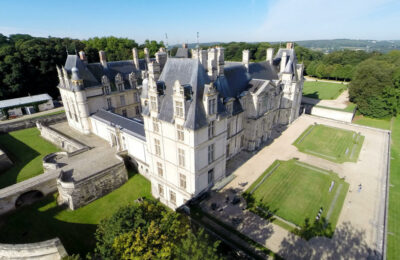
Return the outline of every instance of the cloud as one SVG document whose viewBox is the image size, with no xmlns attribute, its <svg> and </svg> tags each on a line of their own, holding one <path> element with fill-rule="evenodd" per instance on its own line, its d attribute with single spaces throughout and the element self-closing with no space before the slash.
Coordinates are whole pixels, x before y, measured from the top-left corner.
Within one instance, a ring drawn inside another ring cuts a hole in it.
<svg viewBox="0 0 400 260">
<path fill-rule="evenodd" d="M 277 0 L 269 6 L 264 23 L 254 31 L 254 37 L 258 40 L 276 41 L 318 39 L 346 38 L 381 39 L 400 39 L 400 32 L 396 27 L 400 22 L 400 5 L 398 1 L 388 0 L 299 0 Z"/>
</svg>

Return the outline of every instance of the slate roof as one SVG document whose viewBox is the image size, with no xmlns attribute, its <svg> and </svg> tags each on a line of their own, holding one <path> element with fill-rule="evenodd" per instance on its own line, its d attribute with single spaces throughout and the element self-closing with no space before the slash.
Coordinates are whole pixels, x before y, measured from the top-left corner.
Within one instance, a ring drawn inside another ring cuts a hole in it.
<svg viewBox="0 0 400 260">
<path fill-rule="evenodd" d="M 204 89 L 204 85 L 210 83 L 210 80 L 203 67 L 197 59 L 189 59 L 169 58 L 166 63 L 160 76 L 159 80 L 165 83 L 165 94 L 159 98 L 161 98 L 160 109 L 158 118 L 161 120 L 172 123 L 174 122 L 173 117 L 173 104 L 172 100 L 173 90 L 173 86 L 176 80 L 179 80 L 181 85 L 190 85 L 192 89 L 192 100 L 185 101 L 185 107 L 186 119 L 184 127 L 195 130 L 208 125 L 205 111 L 202 100 Z"/>
<path fill-rule="evenodd" d="M 23 106 L 23 105 L 32 103 L 45 101 L 50 100 L 52 100 L 51 96 L 50 96 L 46 93 L 47 94 L 42 94 L 24 97 L 18 98 L 9 99 L 0 101 L 0 108 L 4 108 L 18 106 Z"/>
<path fill-rule="evenodd" d="M 189 56 L 189 50 L 188 48 L 184 48 L 180 47 L 181 48 L 178 48 L 176 53 L 175 56 L 177 58 L 188 58 Z"/>
<path fill-rule="evenodd" d="M 111 126 L 117 126 L 121 127 L 121 131 L 128 133 L 132 135 L 145 141 L 146 140 L 144 126 L 143 122 L 138 120 L 134 119 L 127 118 L 117 114 L 102 109 L 93 114 L 92 117 L 101 121 Z"/>
<path fill-rule="evenodd" d="M 287 58 L 287 60 L 285 68 L 284 73 L 294 73 L 296 69 L 297 59 L 294 49 L 290 49 L 283 48 L 279 49 L 274 59 L 273 60 L 273 64 L 275 65 L 279 65 L 280 62 L 282 57 L 283 52 L 286 52 Z"/>
</svg>

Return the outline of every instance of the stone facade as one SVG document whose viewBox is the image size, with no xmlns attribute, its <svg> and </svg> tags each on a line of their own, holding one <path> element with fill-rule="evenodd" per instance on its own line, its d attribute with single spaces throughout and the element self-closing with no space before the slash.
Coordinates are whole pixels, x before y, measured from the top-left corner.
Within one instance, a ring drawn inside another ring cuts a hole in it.
<svg viewBox="0 0 400 260">
<path fill-rule="evenodd" d="M 59 193 L 58 202 L 60 204 L 67 204 L 70 209 L 74 210 L 83 206 L 109 193 L 123 184 L 127 181 L 128 177 L 124 163 L 122 161 L 121 163 L 106 169 L 81 180 L 77 181 L 70 177 L 70 172 L 65 172 L 61 171 L 60 175 L 57 180 L 57 184 Z"/>
<path fill-rule="evenodd" d="M 7 154 L 1 150 L 0 151 L 0 173 L 11 167 L 13 165 L 12 161 L 8 158 Z"/>
</svg>

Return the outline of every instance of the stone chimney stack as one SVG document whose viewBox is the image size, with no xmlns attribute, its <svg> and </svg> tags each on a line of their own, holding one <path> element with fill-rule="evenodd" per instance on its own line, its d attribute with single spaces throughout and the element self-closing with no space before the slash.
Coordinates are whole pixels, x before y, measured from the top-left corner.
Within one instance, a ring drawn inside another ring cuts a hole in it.
<svg viewBox="0 0 400 260">
<path fill-rule="evenodd" d="M 242 62 L 244 66 L 245 66 L 248 71 L 249 67 L 250 53 L 250 51 L 249 50 L 243 50 L 242 53 Z"/>
<path fill-rule="evenodd" d="M 151 82 L 152 80 L 155 85 L 160 76 L 160 67 L 159 63 L 155 62 L 150 62 L 148 65 L 148 71 L 149 79 Z"/>
<path fill-rule="evenodd" d="M 286 47 L 288 49 L 293 49 L 294 47 L 294 46 L 293 42 L 287 42 Z"/>
<path fill-rule="evenodd" d="M 149 64 L 150 62 L 150 56 L 148 48 L 144 48 L 144 52 L 145 58 L 146 63 Z"/>
<path fill-rule="evenodd" d="M 224 75 L 224 48 L 222 47 L 217 47 L 217 75 L 219 76 Z"/>
<path fill-rule="evenodd" d="M 160 65 L 160 66 L 161 72 L 163 68 L 166 63 L 167 59 L 167 54 L 164 48 L 161 47 L 157 53 L 155 54 L 157 63 Z"/>
<path fill-rule="evenodd" d="M 272 66 L 272 62 L 274 50 L 273 48 L 268 48 L 266 52 L 266 61 L 268 61 Z"/>
<path fill-rule="evenodd" d="M 285 69 L 287 60 L 287 56 L 286 52 L 283 52 L 282 55 L 280 66 L 280 72 L 282 73 Z"/>
<path fill-rule="evenodd" d="M 132 50 L 133 60 L 134 65 L 137 70 L 139 70 L 139 60 L 138 55 L 137 48 L 133 48 Z"/>
<path fill-rule="evenodd" d="M 192 59 L 200 59 L 199 54 L 200 50 L 198 49 L 191 49 L 192 57 Z"/>
<path fill-rule="evenodd" d="M 208 58 L 207 60 L 208 56 L 207 50 L 200 50 L 199 57 L 200 62 L 203 66 L 206 72 L 207 70 L 208 62 L 207 64 Z"/>
<path fill-rule="evenodd" d="M 82 62 L 85 62 L 83 63 L 87 64 L 87 59 L 84 51 L 80 51 L 79 54 L 79 56 Z"/>
<path fill-rule="evenodd" d="M 101 50 L 100 52 L 99 50 L 99 54 L 100 62 L 103 66 L 103 67 L 107 67 L 106 54 L 105 52 Z"/>
<path fill-rule="evenodd" d="M 188 44 L 184 43 L 182 44 L 182 48 L 188 49 L 186 48 L 188 48 Z"/>
<path fill-rule="evenodd" d="M 214 81 L 216 79 L 217 71 L 217 52 L 215 48 L 212 48 L 208 49 L 208 74 L 211 80 L 212 81 Z"/>
</svg>

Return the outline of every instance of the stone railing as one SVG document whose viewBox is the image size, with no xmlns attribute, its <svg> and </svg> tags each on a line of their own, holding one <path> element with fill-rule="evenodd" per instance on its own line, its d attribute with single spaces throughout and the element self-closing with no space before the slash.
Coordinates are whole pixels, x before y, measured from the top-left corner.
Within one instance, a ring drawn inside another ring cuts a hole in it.
<svg viewBox="0 0 400 260">
<path fill-rule="evenodd" d="M 45 156 L 44 157 L 42 161 L 44 170 L 54 170 L 58 169 L 62 167 L 58 161 L 60 159 L 57 157 L 64 157 L 68 158 L 69 157 L 67 152 L 54 152 L 56 153 L 52 153 Z"/>
<path fill-rule="evenodd" d="M 0 259 L 61 259 L 64 257 L 68 256 L 66 251 L 59 238 L 56 238 L 45 241 L 36 243 L 22 244 L 0 244 Z"/>
</svg>

